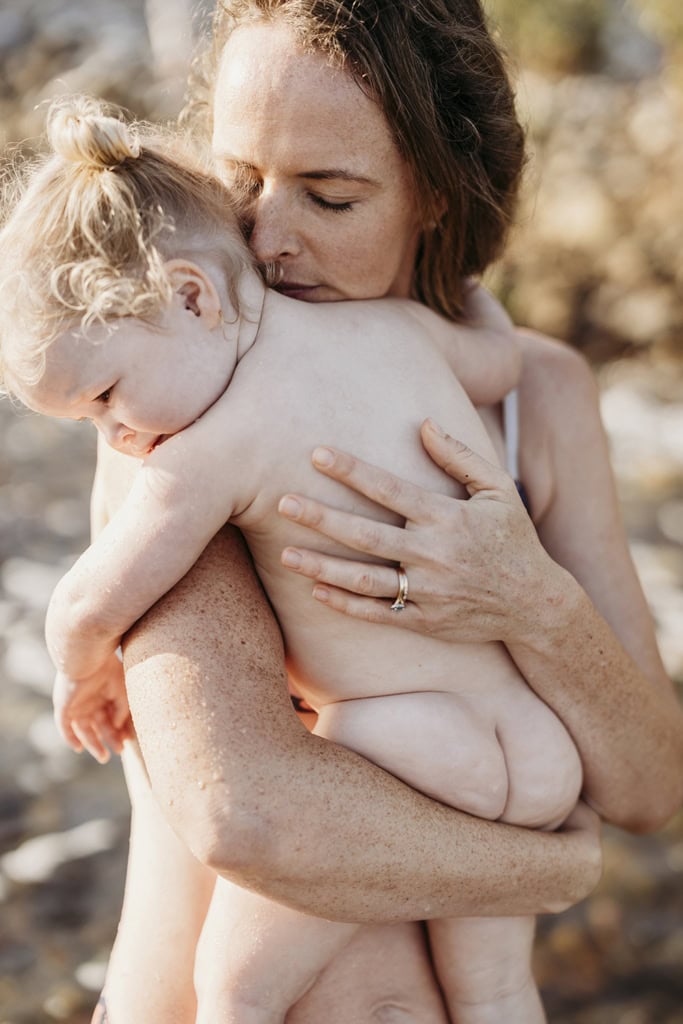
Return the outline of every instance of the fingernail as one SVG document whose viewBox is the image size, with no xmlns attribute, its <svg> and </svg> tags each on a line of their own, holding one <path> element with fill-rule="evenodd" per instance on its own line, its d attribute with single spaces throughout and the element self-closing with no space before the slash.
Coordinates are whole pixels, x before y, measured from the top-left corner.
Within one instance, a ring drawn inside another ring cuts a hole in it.
<svg viewBox="0 0 683 1024">
<path fill-rule="evenodd" d="M 295 569 L 301 568 L 302 558 L 300 553 L 293 549 L 285 549 L 282 554 L 282 562 L 284 566 Z"/>
<path fill-rule="evenodd" d="M 443 438 L 447 436 L 443 428 L 432 419 L 428 418 L 426 422 L 428 427 L 439 436 Z"/>
<path fill-rule="evenodd" d="M 287 496 L 287 497 L 282 498 L 278 506 L 279 512 L 286 516 L 295 517 L 301 514 L 302 508 L 300 502 L 295 499 L 295 498 Z"/>
<path fill-rule="evenodd" d="M 313 596 L 319 601 L 324 603 L 328 602 L 330 597 L 330 593 L 328 589 L 324 587 L 320 586 L 316 586 L 313 590 Z"/>
<path fill-rule="evenodd" d="M 324 447 L 318 447 L 313 453 L 312 460 L 315 465 L 322 467 L 330 467 L 334 461 L 334 454 L 331 449 Z"/>
</svg>

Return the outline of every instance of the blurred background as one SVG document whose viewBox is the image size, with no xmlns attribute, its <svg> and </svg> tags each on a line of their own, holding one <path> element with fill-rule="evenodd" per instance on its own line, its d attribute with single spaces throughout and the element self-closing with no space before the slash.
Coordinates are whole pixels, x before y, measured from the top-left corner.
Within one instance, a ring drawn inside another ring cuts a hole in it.
<svg viewBox="0 0 683 1024">
<path fill-rule="evenodd" d="M 653 612 L 666 665 L 680 689 L 683 684 L 683 84 L 683 4 L 675 0 L 486 0 L 509 56 L 529 139 L 529 167 L 518 227 L 489 281 L 517 321 L 563 338 L 585 351 L 597 374 L 633 555 Z M 94 465 L 94 437 L 84 425 L 50 422 L 2 403 L 0 410 L 0 1024 L 36 1024 L 45 1020 L 86 1024 L 100 986 L 120 907 L 127 849 L 128 806 L 118 760 L 104 768 L 63 748 L 52 725 L 49 697 L 52 673 L 42 642 L 42 620 L 52 586 L 88 541 L 88 490 Z M 541 924 L 536 967 L 553 1024 L 683 1024 L 683 815 L 654 837 L 632 837 L 606 829 L 606 874 L 596 893 L 580 907 Z M 57 93 L 84 90 L 123 104 L 141 117 L 172 119 L 180 109 L 191 50 L 211 5 L 180 0 L 5 0 L 0 7 L 0 145 L 4 147 L 41 132 L 45 101 Z"/>
</svg>

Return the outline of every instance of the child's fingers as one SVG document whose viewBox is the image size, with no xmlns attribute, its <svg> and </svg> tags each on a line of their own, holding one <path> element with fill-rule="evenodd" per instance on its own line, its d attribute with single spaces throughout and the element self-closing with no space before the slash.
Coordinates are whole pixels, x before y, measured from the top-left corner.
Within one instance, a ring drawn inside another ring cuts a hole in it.
<svg viewBox="0 0 683 1024">
<path fill-rule="evenodd" d="M 109 748 L 109 750 L 117 754 L 121 754 L 123 744 L 120 727 L 113 721 L 113 707 L 97 714 L 94 724 L 94 727 L 97 732 L 99 740 Z"/>
<path fill-rule="evenodd" d="M 130 717 L 130 712 L 127 700 L 123 698 L 117 699 L 112 702 L 110 716 L 112 722 L 115 728 L 120 731 L 123 730 Z"/>
<path fill-rule="evenodd" d="M 122 753 L 124 741 L 134 735 L 127 701 L 125 698 L 121 701 L 117 699 L 110 701 L 106 708 L 97 713 L 94 718 L 94 726 L 100 740 L 104 744 L 113 752 L 119 755 Z"/>
<path fill-rule="evenodd" d="M 79 753 L 83 751 L 83 745 L 73 729 L 69 720 L 62 717 L 59 713 L 55 712 L 54 718 L 57 729 L 60 735 L 67 745 L 72 748 L 75 752 Z"/>
<path fill-rule="evenodd" d="M 72 729 L 84 749 L 100 764 L 106 764 L 110 758 L 110 753 L 108 749 L 104 744 L 94 724 L 84 725 L 74 721 L 72 723 Z"/>
</svg>

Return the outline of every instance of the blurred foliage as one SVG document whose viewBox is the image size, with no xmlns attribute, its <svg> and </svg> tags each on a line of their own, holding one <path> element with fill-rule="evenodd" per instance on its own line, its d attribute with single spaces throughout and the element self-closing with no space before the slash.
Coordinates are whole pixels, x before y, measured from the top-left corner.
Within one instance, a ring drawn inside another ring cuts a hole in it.
<svg viewBox="0 0 683 1024">
<path fill-rule="evenodd" d="M 628 17 L 666 49 L 673 61 L 683 57 L 683 0 L 551 0 L 483 0 L 486 10 L 508 49 L 522 65 L 557 74 L 589 72 L 599 70 L 606 60 L 606 33 L 610 22 Z"/>
<path fill-rule="evenodd" d="M 540 67 L 559 74 L 582 70 L 592 70 L 599 64 L 601 53 L 600 36 L 606 15 L 605 0 L 530 0 L 485 0 L 485 7 L 489 16 L 497 27 L 506 47 L 523 65 Z"/>
<path fill-rule="evenodd" d="M 632 5 L 642 12 L 640 21 L 643 29 L 656 37 L 668 53 L 673 77 L 683 84 L 683 2 L 679 0 L 632 0 Z"/>
</svg>

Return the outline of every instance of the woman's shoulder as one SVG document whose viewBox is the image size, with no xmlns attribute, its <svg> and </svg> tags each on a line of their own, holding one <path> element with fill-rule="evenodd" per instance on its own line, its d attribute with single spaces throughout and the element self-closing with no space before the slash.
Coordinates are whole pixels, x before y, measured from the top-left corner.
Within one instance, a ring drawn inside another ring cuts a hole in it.
<svg viewBox="0 0 683 1024">
<path fill-rule="evenodd" d="M 566 393 L 576 390 L 592 401 L 597 397 L 597 386 L 593 372 L 585 358 L 578 350 L 559 340 L 530 329 L 517 329 L 517 337 L 522 353 L 522 367 L 521 386 L 532 392 L 542 385 Z M 543 398 L 543 392 L 537 396 Z"/>
<path fill-rule="evenodd" d="M 597 381 L 592 369 L 582 354 L 567 344 L 530 330 L 519 330 L 518 338 L 522 353 L 522 367 L 519 386 L 521 417 L 542 418 L 546 432 L 558 429 L 563 431 L 579 418 L 591 418 L 599 427 L 599 395 Z"/>
<path fill-rule="evenodd" d="M 603 446 L 590 444 L 591 438 L 597 441 L 602 434 L 597 383 L 593 371 L 581 353 L 565 343 L 530 330 L 519 330 L 517 334 L 522 353 L 522 369 L 519 386 L 520 446 L 521 477 L 530 495 L 534 519 L 540 519 L 556 492 L 558 477 L 574 467 L 578 469 L 580 460 L 593 457 L 591 453 L 600 451 Z M 582 440 L 580 445 L 573 442 L 580 436 Z"/>
</svg>

